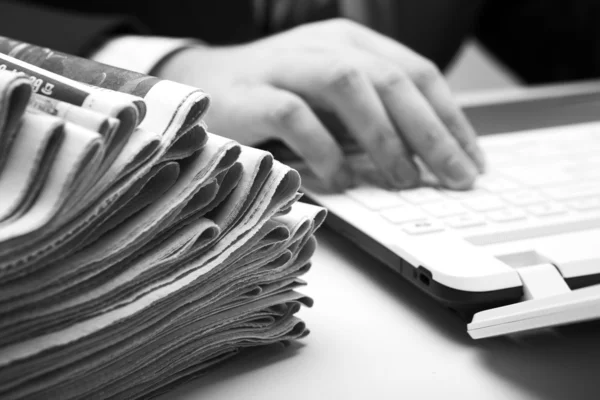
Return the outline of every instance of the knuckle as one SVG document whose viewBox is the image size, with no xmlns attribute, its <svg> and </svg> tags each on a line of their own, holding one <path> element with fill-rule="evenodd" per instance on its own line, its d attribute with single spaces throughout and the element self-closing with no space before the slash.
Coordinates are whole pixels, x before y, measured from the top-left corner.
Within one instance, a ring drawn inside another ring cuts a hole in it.
<svg viewBox="0 0 600 400">
<path fill-rule="evenodd" d="M 450 147 L 444 148 L 432 159 L 433 166 L 439 171 L 446 171 L 458 162 L 462 163 L 466 161 L 466 157 L 461 150 L 457 147 Z"/>
<path fill-rule="evenodd" d="M 440 110 L 438 112 L 442 121 L 443 121 L 447 128 L 449 132 L 458 133 L 464 131 L 461 121 L 458 116 L 453 113 Z M 455 136 L 459 142 L 468 142 L 468 137 L 464 137 L 460 134 Z"/>
<path fill-rule="evenodd" d="M 444 153 L 440 155 L 437 161 L 439 165 L 440 168 L 445 168 L 453 162 L 456 157 L 453 152 L 444 152 Z"/>
<path fill-rule="evenodd" d="M 355 86 L 359 80 L 361 76 L 360 70 L 356 67 L 350 64 L 344 63 L 338 63 L 338 65 L 333 68 L 328 80 L 328 84 L 332 89 L 337 90 L 346 90 Z"/>
<path fill-rule="evenodd" d="M 442 75 L 438 67 L 432 62 L 428 60 L 424 60 L 414 72 L 413 75 L 413 80 L 419 85 L 426 85 L 431 83 L 439 79 Z"/>
<path fill-rule="evenodd" d="M 467 154 L 476 154 L 478 151 L 478 147 L 475 141 L 474 140 L 464 139 L 457 139 L 457 140 L 459 144 Z"/>
<path fill-rule="evenodd" d="M 304 107 L 303 101 L 298 98 L 290 96 L 279 101 L 275 106 L 271 107 L 267 117 L 270 122 L 282 126 L 288 126 L 292 125 L 295 119 Z"/>
<path fill-rule="evenodd" d="M 387 71 L 382 73 L 378 79 L 377 86 L 382 90 L 394 90 L 405 85 L 410 79 L 406 73 L 400 70 L 393 70 L 391 71 Z"/>
<path fill-rule="evenodd" d="M 368 141 L 370 148 L 377 152 L 384 152 L 398 147 L 394 136 L 384 134 L 380 129 L 375 129 L 371 130 L 372 134 L 365 139 Z"/>
<path fill-rule="evenodd" d="M 431 130 L 423 130 L 420 137 L 420 141 L 422 145 L 423 152 L 429 153 L 433 152 L 437 147 L 441 147 L 440 138 Z"/>
<path fill-rule="evenodd" d="M 457 150 L 458 144 L 447 135 L 437 131 L 438 130 L 425 130 L 421 138 L 421 148 L 424 154 L 430 156 L 428 157 L 434 160 L 441 160 L 453 155 L 452 154 Z"/>
</svg>

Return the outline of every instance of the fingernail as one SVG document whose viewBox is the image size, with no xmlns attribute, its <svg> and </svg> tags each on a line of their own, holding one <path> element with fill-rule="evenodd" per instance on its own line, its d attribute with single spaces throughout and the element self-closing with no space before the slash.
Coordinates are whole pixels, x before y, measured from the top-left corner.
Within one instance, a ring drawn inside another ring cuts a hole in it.
<svg viewBox="0 0 600 400">
<path fill-rule="evenodd" d="M 478 173 L 474 165 L 469 162 L 458 157 L 451 157 L 448 161 L 444 172 L 450 182 L 446 182 L 453 188 L 463 189 L 471 186 Z"/>
</svg>

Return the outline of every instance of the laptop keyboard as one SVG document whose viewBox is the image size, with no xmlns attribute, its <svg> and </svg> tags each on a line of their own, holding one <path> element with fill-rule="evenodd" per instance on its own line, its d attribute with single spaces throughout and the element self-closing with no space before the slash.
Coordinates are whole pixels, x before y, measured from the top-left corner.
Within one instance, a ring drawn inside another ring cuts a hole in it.
<svg viewBox="0 0 600 400">
<path fill-rule="evenodd" d="M 451 230 L 473 244 L 489 244 L 600 227 L 600 129 L 598 124 L 587 124 L 526 133 L 482 137 L 481 144 L 488 157 L 490 171 L 478 179 L 472 191 L 452 191 L 433 186 L 400 191 L 390 191 L 364 183 L 347 191 L 347 195 L 364 208 L 374 212 L 409 235 L 425 235 Z M 435 184 L 434 179 L 425 171 L 425 180 Z"/>
</svg>

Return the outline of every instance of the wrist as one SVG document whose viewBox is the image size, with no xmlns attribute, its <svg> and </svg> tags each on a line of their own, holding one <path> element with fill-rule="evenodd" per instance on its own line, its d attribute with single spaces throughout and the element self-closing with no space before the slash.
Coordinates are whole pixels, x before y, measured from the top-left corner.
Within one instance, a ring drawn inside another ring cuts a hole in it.
<svg viewBox="0 0 600 400">
<path fill-rule="evenodd" d="M 186 69 L 189 69 L 189 63 L 196 58 L 195 55 L 198 51 L 195 46 L 193 47 L 184 47 L 176 50 L 166 56 L 159 62 L 155 65 L 150 74 L 160 78 L 177 81 L 177 78 L 181 76 Z"/>
<path fill-rule="evenodd" d="M 200 67 L 199 63 L 207 60 L 206 54 L 209 50 L 209 46 L 197 45 L 189 46 L 178 49 L 162 59 L 152 70 L 152 75 L 165 79 L 185 83 L 185 78 L 189 76 L 191 71 L 195 70 L 194 66 L 197 65 Z"/>
</svg>

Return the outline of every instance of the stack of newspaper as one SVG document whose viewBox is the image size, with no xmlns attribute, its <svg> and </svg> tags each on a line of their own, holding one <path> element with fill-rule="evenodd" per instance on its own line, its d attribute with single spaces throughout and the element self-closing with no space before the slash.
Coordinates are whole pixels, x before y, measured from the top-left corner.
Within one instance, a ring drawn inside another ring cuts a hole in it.
<svg viewBox="0 0 600 400">
<path fill-rule="evenodd" d="M 202 120 L 210 100 L 201 90 L 116 68 L 0 37 L 0 399 L 147 398 L 249 347 L 300 338 L 309 332 L 294 315 L 302 304 L 311 306 L 311 300 L 294 290 L 305 283 L 298 278 L 308 270 L 316 244 L 313 234 L 326 215 L 323 209 L 297 202 L 300 179 L 297 172 L 272 159 L 271 155 L 207 132 Z"/>
</svg>

